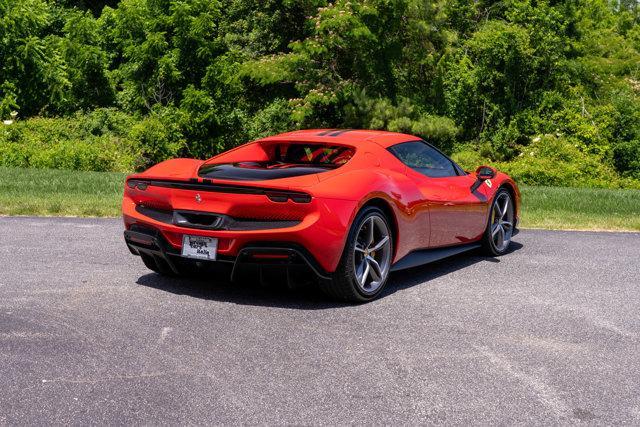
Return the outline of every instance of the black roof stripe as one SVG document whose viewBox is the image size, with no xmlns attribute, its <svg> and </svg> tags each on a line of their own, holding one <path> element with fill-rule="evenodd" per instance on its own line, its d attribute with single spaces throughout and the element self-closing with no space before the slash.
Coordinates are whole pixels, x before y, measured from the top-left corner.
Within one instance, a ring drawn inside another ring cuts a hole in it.
<svg viewBox="0 0 640 427">
<path fill-rule="evenodd" d="M 339 130 L 329 134 L 329 136 L 334 137 L 341 135 L 347 132 L 353 131 L 353 129 L 342 129 L 344 130 Z"/>
<path fill-rule="evenodd" d="M 329 129 L 327 130 L 326 130 L 317 134 L 319 136 L 324 136 L 335 131 L 337 129 Z"/>
</svg>

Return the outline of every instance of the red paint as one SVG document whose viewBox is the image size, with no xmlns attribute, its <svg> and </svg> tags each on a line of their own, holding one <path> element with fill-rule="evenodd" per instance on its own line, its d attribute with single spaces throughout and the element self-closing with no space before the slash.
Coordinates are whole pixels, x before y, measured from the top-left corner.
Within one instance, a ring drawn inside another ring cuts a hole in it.
<svg viewBox="0 0 640 427">
<path fill-rule="evenodd" d="M 274 144 L 308 142 L 354 147 L 355 153 L 344 165 L 323 173 L 261 181 L 240 181 L 215 179 L 214 183 L 283 191 L 299 191 L 313 196 L 310 203 L 297 203 L 290 199 L 285 202 L 271 200 L 264 194 L 240 194 L 167 188 L 150 185 L 144 190 L 125 185 L 123 216 L 126 229 L 137 223 L 158 229 L 172 246 L 180 248 L 183 234 L 218 237 L 218 254 L 234 256 L 244 247 L 256 242 L 283 242 L 296 243 L 306 248 L 326 271 L 333 272 L 339 262 L 350 226 L 359 209 L 373 199 L 380 199 L 393 214 L 391 221 L 396 229 L 394 262 L 415 249 L 461 244 L 479 240 L 487 224 L 490 205 L 497 190 L 506 185 L 513 191 L 517 218 L 520 213 L 520 194 L 517 186 L 507 175 L 497 172 L 490 188 L 483 182 L 473 194 L 470 189 L 476 180 L 475 173 L 445 178 L 429 178 L 407 167 L 386 149 L 392 145 L 420 139 L 411 135 L 378 131 L 348 131 L 337 136 L 319 135 L 324 130 L 308 130 L 287 133 L 248 143 L 209 159 L 206 163 L 230 163 L 244 161 L 264 161 L 270 159 Z M 247 231 L 202 230 L 183 228 L 147 217 L 135 210 L 136 204 L 167 210 L 175 209 L 212 212 L 239 218 L 271 220 L 295 220 L 301 223 L 289 228 Z M 173 159 L 161 163 L 141 173 L 130 175 L 128 179 L 162 179 L 188 182 L 195 179 L 202 182 L 197 173 L 204 161 L 192 159 Z M 200 202 L 196 201 L 196 194 L 200 194 Z"/>
</svg>

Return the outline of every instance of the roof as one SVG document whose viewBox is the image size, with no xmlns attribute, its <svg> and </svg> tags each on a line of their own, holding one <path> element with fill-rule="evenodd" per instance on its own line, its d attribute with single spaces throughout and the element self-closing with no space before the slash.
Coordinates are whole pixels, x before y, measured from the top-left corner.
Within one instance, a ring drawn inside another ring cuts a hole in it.
<svg viewBox="0 0 640 427">
<path fill-rule="evenodd" d="M 368 143 L 375 143 L 385 148 L 403 142 L 412 141 L 420 138 L 412 135 L 378 130 L 340 129 L 309 129 L 289 132 L 264 138 L 262 141 L 296 141 L 330 143 L 332 142 L 340 144 L 360 145 Z"/>
</svg>

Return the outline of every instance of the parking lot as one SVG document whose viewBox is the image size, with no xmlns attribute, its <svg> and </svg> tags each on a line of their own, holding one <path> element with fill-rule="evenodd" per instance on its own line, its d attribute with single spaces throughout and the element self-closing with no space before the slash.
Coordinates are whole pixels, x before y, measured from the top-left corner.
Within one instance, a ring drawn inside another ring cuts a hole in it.
<svg viewBox="0 0 640 427">
<path fill-rule="evenodd" d="M 112 219 L 0 218 L 0 423 L 148 423 L 258 423 L 262 424 L 409 423 L 486 424 L 594 422 L 640 424 L 640 234 L 523 230 L 515 239 L 512 253 L 497 259 L 470 254 L 395 274 L 383 298 L 368 304 L 354 306 L 333 303 L 311 288 L 294 291 L 248 283 L 230 284 L 220 280 L 182 280 L 162 278 L 146 269 L 138 258 L 130 255 L 123 242 L 121 221 Z"/>
</svg>

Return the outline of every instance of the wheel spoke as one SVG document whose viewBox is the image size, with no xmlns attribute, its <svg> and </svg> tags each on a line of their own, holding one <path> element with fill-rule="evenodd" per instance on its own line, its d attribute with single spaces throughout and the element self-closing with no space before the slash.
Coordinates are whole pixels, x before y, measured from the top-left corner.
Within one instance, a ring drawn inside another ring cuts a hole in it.
<svg viewBox="0 0 640 427">
<path fill-rule="evenodd" d="M 504 219 L 507 214 L 509 202 L 509 197 L 505 197 L 505 201 L 504 204 L 500 217 L 502 219 Z"/>
<path fill-rule="evenodd" d="M 369 234 L 367 244 L 366 246 L 369 247 L 374 243 L 374 228 L 375 226 L 374 217 L 371 217 L 369 220 Z"/>
<path fill-rule="evenodd" d="M 357 246 L 356 244 L 354 249 L 359 252 L 364 253 L 365 251 L 365 249 L 358 245 Z"/>
<path fill-rule="evenodd" d="M 498 203 L 497 202 L 494 206 L 493 213 L 494 215 L 492 223 L 493 222 L 498 222 L 498 221 L 501 216 L 501 211 L 498 205 Z"/>
<path fill-rule="evenodd" d="M 358 268 L 359 272 L 357 275 L 358 283 L 359 281 L 360 285 L 364 287 L 366 283 L 366 280 L 368 276 L 370 271 L 370 267 L 369 263 L 366 258 L 365 258 Z"/>
<path fill-rule="evenodd" d="M 505 235 L 504 228 L 501 226 L 498 227 L 499 231 L 498 236 L 498 240 L 496 243 L 496 247 L 497 245 L 498 249 L 502 249 L 504 242 Z"/>
<path fill-rule="evenodd" d="M 380 249 L 388 242 L 389 238 L 388 236 L 384 236 L 375 246 L 369 249 L 372 252 L 374 252 Z"/>
<path fill-rule="evenodd" d="M 379 264 L 374 258 L 369 256 L 366 259 L 368 263 L 371 268 L 370 273 L 371 273 L 374 280 L 375 281 L 379 282 L 382 278 L 382 273 L 381 268 Z"/>
<path fill-rule="evenodd" d="M 498 223 L 496 224 L 494 224 L 492 230 L 492 237 L 495 237 L 498 232 L 500 228 L 500 224 Z"/>
<path fill-rule="evenodd" d="M 508 221 L 501 221 L 501 223 L 500 223 L 503 227 L 505 226 L 510 228 L 512 227 L 512 223 Z"/>
</svg>

